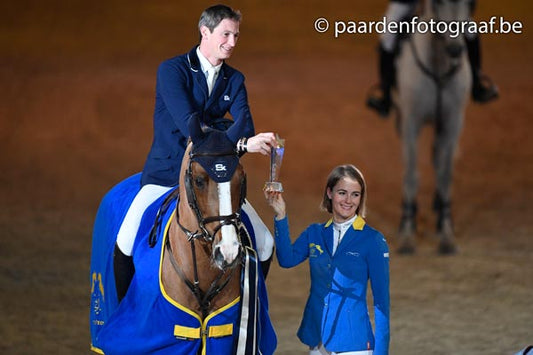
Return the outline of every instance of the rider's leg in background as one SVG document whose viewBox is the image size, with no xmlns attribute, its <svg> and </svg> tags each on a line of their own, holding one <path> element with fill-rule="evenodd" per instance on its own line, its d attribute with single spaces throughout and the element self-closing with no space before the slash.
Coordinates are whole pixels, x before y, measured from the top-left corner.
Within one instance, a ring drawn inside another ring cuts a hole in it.
<svg viewBox="0 0 533 355">
<path fill-rule="evenodd" d="M 499 94 L 497 87 L 487 76 L 482 73 L 481 68 L 481 48 L 479 34 L 467 32 L 465 35 L 468 55 L 472 77 L 472 99 L 477 102 L 482 103 L 488 102 L 498 98 Z"/>
<path fill-rule="evenodd" d="M 379 91 L 370 94 L 367 100 L 367 106 L 372 109 L 378 112 L 380 116 L 387 117 L 389 113 L 392 104 L 391 97 L 391 89 L 395 81 L 395 68 L 394 63 L 396 48 L 398 40 L 398 33 L 385 32 L 381 35 L 378 55 L 379 57 L 378 71 L 379 77 Z M 385 16 L 388 22 L 398 22 L 411 16 L 416 8 L 416 2 L 412 1 L 391 1 L 388 6 Z"/>
</svg>

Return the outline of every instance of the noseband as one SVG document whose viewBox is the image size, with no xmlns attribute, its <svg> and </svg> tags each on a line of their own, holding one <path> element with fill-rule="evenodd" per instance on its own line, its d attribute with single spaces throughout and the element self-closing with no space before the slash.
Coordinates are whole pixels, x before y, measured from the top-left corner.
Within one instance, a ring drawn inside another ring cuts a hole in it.
<svg viewBox="0 0 533 355">
<path fill-rule="evenodd" d="M 240 211 L 246 195 L 246 178 L 245 174 L 241 180 L 241 187 L 239 205 L 237 212 L 224 216 L 220 215 L 204 217 L 198 205 L 198 200 L 193 186 L 192 163 L 196 157 L 216 157 L 233 156 L 237 155 L 237 152 L 217 153 L 193 153 L 192 150 L 189 154 L 189 163 L 184 178 L 185 184 L 185 188 L 187 195 L 188 203 L 190 207 L 194 212 L 200 229 L 193 232 L 184 227 L 179 220 L 179 215 L 177 220 L 178 224 L 183 232 L 186 234 L 189 241 L 202 238 L 206 243 L 212 243 L 218 231 L 225 225 L 233 225 L 237 232 L 241 222 Z M 206 225 L 215 222 L 220 222 L 220 224 L 216 227 L 212 233 L 207 230 Z"/>
<path fill-rule="evenodd" d="M 225 225 L 233 225 L 239 236 L 239 227 L 241 223 L 240 210 L 245 199 L 246 189 L 246 175 L 241 180 L 241 194 L 237 212 L 224 216 L 219 215 L 215 216 L 204 217 L 198 205 L 198 200 L 193 186 L 192 163 L 198 157 L 212 156 L 217 157 L 238 155 L 236 152 L 228 153 L 192 153 L 192 150 L 189 154 L 189 163 L 184 178 L 184 182 L 189 206 L 195 213 L 199 229 L 194 232 L 189 230 L 180 223 L 179 209 L 176 207 L 176 219 L 180 228 L 186 235 L 191 248 L 194 277 L 193 281 L 189 280 L 177 262 L 173 254 L 169 236 L 165 236 L 166 241 L 165 246 L 168 252 L 170 262 L 173 268 L 195 297 L 200 307 L 204 319 L 208 316 L 211 301 L 224 289 L 231 279 L 234 273 L 235 267 L 231 267 L 228 273 L 226 267 L 221 270 L 217 276 L 211 283 L 209 288 L 204 292 L 200 287 L 199 277 L 196 254 L 195 240 L 201 239 L 205 242 L 211 244 L 214 240 L 216 233 Z M 214 230 L 212 234 L 209 232 L 205 225 L 215 222 L 221 222 Z M 238 256 L 235 260 L 241 260 Z"/>
</svg>

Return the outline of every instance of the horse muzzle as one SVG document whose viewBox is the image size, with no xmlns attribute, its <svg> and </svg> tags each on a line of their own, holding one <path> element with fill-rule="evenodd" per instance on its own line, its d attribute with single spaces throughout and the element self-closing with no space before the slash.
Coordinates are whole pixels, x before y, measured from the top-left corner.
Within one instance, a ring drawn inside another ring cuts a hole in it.
<svg viewBox="0 0 533 355">
<path fill-rule="evenodd" d="M 213 251 L 213 261 L 216 266 L 222 270 L 232 267 L 235 263 L 239 256 L 241 251 L 241 246 L 237 237 L 237 235 L 234 226 L 225 226 L 222 229 L 223 238 L 214 246 Z"/>
<path fill-rule="evenodd" d="M 464 49 L 464 45 L 459 41 L 455 41 L 448 43 L 446 46 L 446 51 L 451 58 L 455 59 L 459 58 L 462 54 Z"/>
</svg>

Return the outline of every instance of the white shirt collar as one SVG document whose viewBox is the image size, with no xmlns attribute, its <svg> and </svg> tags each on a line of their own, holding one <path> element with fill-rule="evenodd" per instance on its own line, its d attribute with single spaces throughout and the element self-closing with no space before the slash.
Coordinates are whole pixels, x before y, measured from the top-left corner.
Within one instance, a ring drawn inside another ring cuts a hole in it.
<svg viewBox="0 0 533 355">
<path fill-rule="evenodd" d="M 344 233 L 354 222 L 357 217 L 357 213 L 355 216 L 344 222 L 341 223 L 333 222 L 334 228 L 337 228 L 335 229 L 339 230 Z"/>
<path fill-rule="evenodd" d="M 196 50 L 197 56 L 198 56 L 202 71 L 204 74 L 210 69 L 214 69 L 215 73 L 215 76 L 219 71 L 223 63 L 220 64 L 216 66 L 213 66 L 208 60 L 202 53 L 201 53 L 199 45 Z"/>
<path fill-rule="evenodd" d="M 344 236 L 349 227 L 352 225 L 357 217 L 357 215 L 354 216 L 354 217 L 344 222 L 340 223 L 333 222 L 333 253 L 334 255 L 337 249 L 337 248 Z"/>
</svg>

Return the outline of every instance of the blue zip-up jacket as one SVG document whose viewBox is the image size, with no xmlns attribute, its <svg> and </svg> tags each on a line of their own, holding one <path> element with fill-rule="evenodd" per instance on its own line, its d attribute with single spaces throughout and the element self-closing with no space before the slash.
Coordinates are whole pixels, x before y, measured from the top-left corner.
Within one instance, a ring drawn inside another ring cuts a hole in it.
<svg viewBox="0 0 533 355">
<path fill-rule="evenodd" d="M 339 352 L 373 350 L 374 355 L 388 354 L 390 335 L 389 312 L 389 250 L 385 239 L 381 233 L 367 225 L 362 217 L 357 216 L 351 228 L 347 230 L 334 255 L 332 255 L 333 239 L 333 224 L 331 220 L 324 224 L 311 224 L 292 245 L 290 240 L 288 218 L 275 221 L 275 230 L 276 254 L 281 267 L 288 268 L 295 266 L 308 259 L 311 273 L 311 288 L 298 334 L 301 341 L 312 348 L 322 343 L 328 351 Z M 370 280 L 374 303 L 375 337 L 370 322 L 366 300 L 367 285 Z"/>
<path fill-rule="evenodd" d="M 155 106 L 153 118 L 154 135 L 152 145 L 144 166 L 141 181 L 141 185 L 154 184 L 166 186 L 173 186 L 178 184 L 181 163 L 189 135 L 188 124 L 189 120 L 193 114 L 198 114 L 205 125 L 220 129 L 225 129 L 221 119 L 229 112 L 234 120 L 242 118 L 246 120 L 243 131 L 237 132 L 235 136 L 229 138 L 235 143 L 242 137 L 250 137 L 255 134 L 253 122 L 249 107 L 244 75 L 224 62 L 221 67 L 218 77 L 214 85 L 211 95 L 208 94 L 207 82 L 194 47 L 189 53 L 174 57 L 164 61 L 160 65 L 157 73 Z"/>
</svg>

